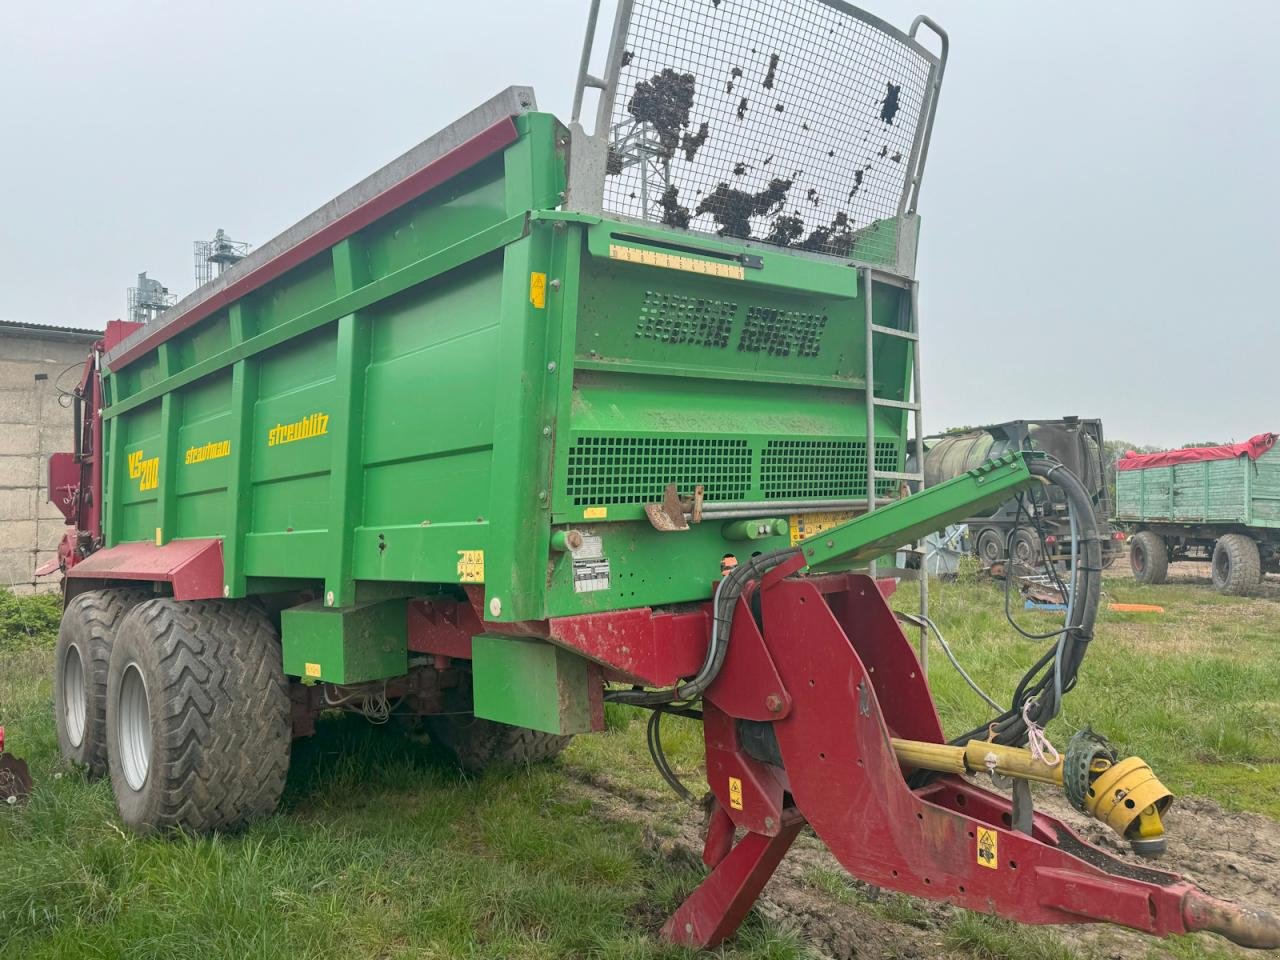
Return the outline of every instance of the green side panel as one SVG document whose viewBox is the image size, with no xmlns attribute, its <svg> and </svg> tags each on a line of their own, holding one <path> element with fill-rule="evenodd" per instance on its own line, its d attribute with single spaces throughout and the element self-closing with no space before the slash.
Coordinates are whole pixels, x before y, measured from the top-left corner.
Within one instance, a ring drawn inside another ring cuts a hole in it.
<svg viewBox="0 0 1280 960">
<path fill-rule="evenodd" d="M 1192 523 L 1229 523 L 1265 527 L 1280 526 L 1280 460 L 1272 450 L 1254 462 L 1245 457 L 1227 460 L 1200 461 L 1169 466 L 1117 472 L 1116 519 L 1136 521 Z"/>
<path fill-rule="evenodd" d="M 1250 509 L 1250 524 L 1255 526 L 1280 527 L 1280 457 L 1274 448 L 1257 460 L 1252 466 Z"/>
<path fill-rule="evenodd" d="M 326 608 L 319 600 L 281 612 L 281 636 L 285 674 L 338 684 L 345 684 L 401 676 L 407 672 L 406 605 L 405 600 L 392 600 L 341 608 Z"/>
<path fill-rule="evenodd" d="M 472 667 L 474 710 L 477 716 L 503 723 L 558 734 L 584 733 L 591 730 L 588 663 L 585 659 L 544 641 L 485 634 L 472 638 Z"/>
</svg>

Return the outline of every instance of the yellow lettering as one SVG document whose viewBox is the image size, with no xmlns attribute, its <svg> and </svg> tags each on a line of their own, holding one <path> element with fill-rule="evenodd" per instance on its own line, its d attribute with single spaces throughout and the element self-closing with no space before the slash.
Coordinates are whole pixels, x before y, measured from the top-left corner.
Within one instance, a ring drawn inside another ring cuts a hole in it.
<svg viewBox="0 0 1280 960">
<path fill-rule="evenodd" d="M 316 412 L 290 424 L 278 424 L 268 432 L 268 446 L 283 444 L 327 434 L 329 415 L 324 413 Z M 207 455 L 211 458 L 223 454 L 218 454 L 211 452 Z M 229 453 L 229 441 L 224 441 L 228 446 Z"/>
</svg>

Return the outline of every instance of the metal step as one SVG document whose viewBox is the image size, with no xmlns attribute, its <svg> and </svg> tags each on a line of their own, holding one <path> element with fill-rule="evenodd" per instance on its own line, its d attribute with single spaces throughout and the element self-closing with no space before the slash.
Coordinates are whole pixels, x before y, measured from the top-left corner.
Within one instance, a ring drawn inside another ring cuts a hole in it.
<svg viewBox="0 0 1280 960">
<path fill-rule="evenodd" d="M 871 327 L 872 332 L 901 338 L 914 341 L 919 341 L 919 334 L 910 330 L 905 330 L 876 324 L 872 324 Z"/>
<path fill-rule="evenodd" d="M 900 401 L 880 398 L 872 396 L 872 403 L 877 406 L 914 411 L 918 411 L 921 409 L 920 404 L 914 402 Z"/>
</svg>

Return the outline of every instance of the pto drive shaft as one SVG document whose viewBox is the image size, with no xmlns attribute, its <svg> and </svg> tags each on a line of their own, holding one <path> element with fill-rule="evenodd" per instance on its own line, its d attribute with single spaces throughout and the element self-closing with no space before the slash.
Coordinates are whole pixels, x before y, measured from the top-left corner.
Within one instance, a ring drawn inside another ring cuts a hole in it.
<svg viewBox="0 0 1280 960">
<path fill-rule="evenodd" d="M 1143 855 L 1163 853 L 1164 831 L 1161 816 L 1172 803 L 1173 795 L 1156 777 L 1147 762 L 1133 756 L 1116 762 L 1098 757 L 1089 765 L 1087 785 L 1083 791 L 1084 810 L 1126 839 Z M 989 773 L 1017 779 L 1047 783 L 1064 787 L 1064 764 L 1061 759 L 1052 765 L 1035 756 L 1027 749 L 974 740 L 963 747 L 893 738 L 891 742 L 899 761 L 907 767 L 959 774 Z"/>
</svg>

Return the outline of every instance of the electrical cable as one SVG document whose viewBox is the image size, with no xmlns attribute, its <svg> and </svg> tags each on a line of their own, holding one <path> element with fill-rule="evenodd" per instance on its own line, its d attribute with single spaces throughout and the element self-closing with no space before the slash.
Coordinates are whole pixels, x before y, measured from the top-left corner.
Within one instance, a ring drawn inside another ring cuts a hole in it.
<svg viewBox="0 0 1280 960">
<path fill-rule="evenodd" d="M 912 624 L 917 627 L 926 626 L 934 635 L 948 660 L 961 677 L 974 692 L 998 713 L 1003 711 L 1004 707 L 987 694 L 972 678 L 959 662 L 953 651 L 934 621 L 927 616 L 916 614 L 911 614 L 901 611 L 894 611 L 896 619 Z"/>
<path fill-rule="evenodd" d="M 660 732 L 661 715 L 669 711 L 662 707 L 654 707 L 646 726 L 646 739 L 649 752 L 655 766 L 664 780 L 678 796 L 690 803 L 696 803 L 697 799 L 693 793 L 686 788 L 670 765 L 662 746 Z"/>
</svg>

